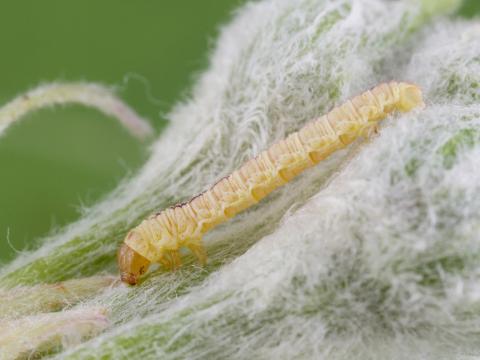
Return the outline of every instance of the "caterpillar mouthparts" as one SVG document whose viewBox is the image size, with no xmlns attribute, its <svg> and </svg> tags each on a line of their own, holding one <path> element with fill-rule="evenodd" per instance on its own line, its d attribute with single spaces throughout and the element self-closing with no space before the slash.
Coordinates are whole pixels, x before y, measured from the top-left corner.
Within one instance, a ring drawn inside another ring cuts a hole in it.
<svg viewBox="0 0 480 360">
<path fill-rule="evenodd" d="M 121 274 L 121 280 L 131 285 L 136 285 L 151 263 L 160 263 L 168 269 L 172 270 L 181 266 L 179 248 L 185 247 L 191 250 L 203 265 L 206 261 L 206 254 L 201 238 L 209 230 L 258 202 L 277 188 L 283 185 L 308 168 L 313 166 L 336 151 L 345 147 L 361 136 L 368 136 L 381 120 L 394 111 L 408 112 L 414 108 L 424 106 L 421 89 L 414 84 L 391 81 L 377 86 L 333 109 L 328 114 L 306 124 L 303 128 L 271 146 L 228 176 L 221 179 L 208 190 L 196 196 L 189 201 L 166 209 L 147 218 L 129 232 L 118 252 L 118 264 Z"/>
</svg>

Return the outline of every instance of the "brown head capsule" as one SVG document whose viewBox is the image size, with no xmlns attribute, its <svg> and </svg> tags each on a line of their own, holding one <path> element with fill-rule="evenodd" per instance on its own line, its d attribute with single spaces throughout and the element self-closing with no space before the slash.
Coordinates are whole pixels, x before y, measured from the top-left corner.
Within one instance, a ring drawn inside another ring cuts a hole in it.
<svg viewBox="0 0 480 360">
<path fill-rule="evenodd" d="M 141 275 L 145 273 L 150 265 L 150 261 L 145 258 L 132 249 L 126 244 L 122 244 L 118 252 L 118 265 L 120 270 L 121 276 L 122 281 L 131 285 L 136 285 Z"/>
<path fill-rule="evenodd" d="M 241 211 L 251 206 L 308 168 L 313 166 L 336 151 L 345 147 L 358 138 L 370 134 L 380 121 L 396 110 L 405 112 L 417 107 L 423 107 L 422 92 L 416 85 L 403 82 L 391 82 L 381 84 L 333 109 L 327 114 L 307 124 L 303 128 L 271 146 L 228 176 L 223 178 L 206 191 L 186 202 L 167 209 L 151 216 L 129 232 L 119 252 L 118 259 L 122 280 L 132 285 L 137 283 L 139 278 L 147 269 L 150 263 L 157 262 L 169 269 L 175 269 L 181 265 L 179 249 L 183 247 L 190 249 L 203 265 L 206 260 L 206 254 L 201 241 L 202 235 L 212 228 L 234 216 Z"/>
</svg>

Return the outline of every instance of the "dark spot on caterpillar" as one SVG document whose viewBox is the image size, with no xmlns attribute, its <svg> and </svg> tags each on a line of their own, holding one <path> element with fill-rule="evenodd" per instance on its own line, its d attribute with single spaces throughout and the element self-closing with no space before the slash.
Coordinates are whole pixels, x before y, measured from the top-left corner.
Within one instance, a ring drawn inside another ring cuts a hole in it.
<svg viewBox="0 0 480 360">
<path fill-rule="evenodd" d="M 190 200 L 186 201 L 173 205 L 168 208 L 173 209 L 180 207 L 186 206 L 187 205 L 197 198 L 203 195 L 207 190 L 196 195 L 192 198 Z M 157 216 L 161 214 L 163 212 L 161 211 L 155 214 Z"/>
</svg>

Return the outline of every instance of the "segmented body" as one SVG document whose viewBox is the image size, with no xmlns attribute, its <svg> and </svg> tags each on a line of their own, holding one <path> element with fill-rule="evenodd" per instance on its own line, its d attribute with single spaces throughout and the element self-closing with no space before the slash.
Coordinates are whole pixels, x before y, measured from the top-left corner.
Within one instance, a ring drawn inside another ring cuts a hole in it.
<svg viewBox="0 0 480 360">
<path fill-rule="evenodd" d="M 406 111 L 423 104 L 420 88 L 408 83 L 391 82 L 382 84 L 350 100 L 316 120 L 309 123 L 300 130 L 290 135 L 285 139 L 274 144 L 228 176 L 220 180 L 209 189 L 187 202 L 169 208 L 150 217 L 130 231 L 124 243 L 151 262 L 159 262 L 169 268 L 180 267 L 179 249 L 183 247 L 190 248 L 203 264 L 207 258 L 201 242 L 202 236 L 209 230 L 259 201 L 271 192 L 289 181 L 304 170 L 313 166 L 337 150 L 345 147 L 357 138 L 368 134 L 376 124 L 394 110 Z"/>
</svg>

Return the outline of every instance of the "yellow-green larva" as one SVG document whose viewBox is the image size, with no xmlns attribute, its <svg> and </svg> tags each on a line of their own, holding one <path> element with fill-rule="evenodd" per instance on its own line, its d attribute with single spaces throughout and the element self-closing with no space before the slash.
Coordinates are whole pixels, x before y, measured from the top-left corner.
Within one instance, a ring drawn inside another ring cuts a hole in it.
<svg viewBox="0 0 480 360">
<path fill-rule="evenodd" d="M 118 260 L 122 281 L 134 285 L 152 262 L 158 262 L 170 269 L 175 269 L 181 265 L 179 249 L 185 247 L 191 250 L 203 265 L 206 260 L 206 253 L 202 244 L 202 236 L 209 230 L 258 202 L 274 190 L 286 183 L 306 169 L 313 166 L 337 150 L 345 147 L 357 138 L 369 134 L 379 121 L 395 110 L 405 112 L 419 106 L 423 106 L 422 91 L 415 85 L 400 81 L 381 84 L 335 108 L 325 115 L 309 123 L 297 132 L 278 142 L 252 159 L 228 176 L 221 179 L 208 190 L 196 196 L 189 201 L 169 208 L 151 216 L 129 232 L 119 251 Z"/>
</svg>

